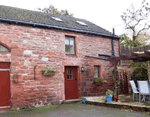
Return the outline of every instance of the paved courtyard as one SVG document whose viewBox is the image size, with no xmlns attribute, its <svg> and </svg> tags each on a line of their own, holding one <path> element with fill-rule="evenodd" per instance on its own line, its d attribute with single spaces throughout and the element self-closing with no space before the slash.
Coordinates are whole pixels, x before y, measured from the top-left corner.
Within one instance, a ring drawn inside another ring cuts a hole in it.
<svg viewBox="0 0 150 117">
<path fill-rule="evenodd" d="M 133 101 L 133 95 L 129 94 L 127 95 L 121 94 L 123 95 L 119 95 L 119 99 L 118 102 L 113 101 L 112 104 L 117 105 L 115 104 L 122 105 L 126 105 L 138 107 L 145 107 L 150 108 L 150 101 L 149 97 L 146 97 L 146 101 L 144 102 L 139 103 L 138 95 L 135 101 Z M 101 103 L 105 102 L 106 98 L 105 100 L 106 96 L 92 96 L 90 97 L 85 97 L 88 101 L 97 102 L 101 102 Z"/>
<path fill-rule="evenodd" d="M 61 105 L 54 109 L 50 110 L 42 111 L 38 112 L 33 110 L 34 111 L 26 111 L 19 113 L 2 113 L 1 112 L 0 117 L 149 117 L 150 115 L 145 115 L 145 113 L 133 111 L 125 110 L 116 109 L 107 107 L 96 106 L 92 105 L 82 104 L 76 103 L 74 104 L 65 104 Z"/>
</svg>

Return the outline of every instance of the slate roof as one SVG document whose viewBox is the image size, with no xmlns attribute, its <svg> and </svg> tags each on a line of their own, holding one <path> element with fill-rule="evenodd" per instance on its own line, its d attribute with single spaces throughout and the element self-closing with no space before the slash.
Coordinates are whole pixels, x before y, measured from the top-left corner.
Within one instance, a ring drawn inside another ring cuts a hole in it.
<svg viewBox="0 0 150 117">
<path fill-rule="evenodd" d="M 40 26 L 49 28 L 53 28 L 58 29 L 65 30 L 82 33 L 85 33 L 99 35 L 110 37 L 112 37 L 112 33 L 86 20 L 82 19 L 80 19 L 68 16 L 61 16 L 50 14 L 46 14 L 42 12 L 28 10 L 24 9 L 16 8 L 13 7 L 0 5 L 0 21 L 11 22 L 19 24 L 24 24 L 36 26 Z M 88 24 L 86 26 L 78 24 L 76 21 L 80 21 L 86 23 L 84 24 Z M 56 17 L 61 19 L 62 20 L 64 21 L 60 22 L 62 21 L 57 21 L 52 18 L 52 17 Z M 116 34 L 115 37 L 116 38 L 120 39 L 119 38 Z"/>
</svg>

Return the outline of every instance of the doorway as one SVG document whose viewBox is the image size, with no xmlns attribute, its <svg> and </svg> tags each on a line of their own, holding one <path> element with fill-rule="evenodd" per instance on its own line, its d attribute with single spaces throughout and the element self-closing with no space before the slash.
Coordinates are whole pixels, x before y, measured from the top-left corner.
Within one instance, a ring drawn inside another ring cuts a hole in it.
<svg viewBox="0 0 150 117">
<path fill-rule="evenodd" d="M 72 66 L 66 66 L 65 69 L 64 77 L 65 79 L 65 99 L 77 99 L 78 97 L 78 67 Z"/>
<path fill-rule="evenodd" d="M 10 104 L 10 63 L 0 63 L 0 106 L 9 106 Z"/>
</svg>

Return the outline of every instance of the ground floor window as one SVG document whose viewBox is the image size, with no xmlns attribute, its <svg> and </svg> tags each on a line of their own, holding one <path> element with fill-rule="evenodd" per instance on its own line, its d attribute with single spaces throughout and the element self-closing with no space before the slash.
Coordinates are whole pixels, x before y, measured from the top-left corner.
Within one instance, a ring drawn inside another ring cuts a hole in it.
<svg viewBox="0 0 150 117">
<path fill-rule="evenodd" d="M 99 69 L 100 71 L 100 66 L 94 66 L 94 78 L 99 78 L 100 76 L 100 74 Z"/>
</svg>

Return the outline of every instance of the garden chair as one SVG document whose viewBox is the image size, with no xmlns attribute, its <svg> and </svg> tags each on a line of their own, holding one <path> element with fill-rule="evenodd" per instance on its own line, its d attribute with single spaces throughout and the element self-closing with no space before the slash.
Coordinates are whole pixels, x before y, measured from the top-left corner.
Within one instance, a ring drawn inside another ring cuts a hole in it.
<svg viewBox="0 0 150 117">
<path fill-rule="evenodd" d="M 138 93 L 137 88 L 135 84 L 134 80 L 130 80 L 132 81 L 129 81 L 132 88 L 133 96 L 133 102 L 134 100 L 134 94 L 138 94 L 139 92 Z M 136 96 L 137 98 L 137 95 Z"/>
<path fill-rule="evenodd" d="M 139 103 L 141 101 L 145 101 L 145 99 L 146 95 L 150 95 L 149 84 L 148 86 L 148 81 L 136 81 L 138 82 L 139 90 Z M 143 95 L 143 99 L 142 100 L 140 99 L 141 95 Z"/>
</svg>

